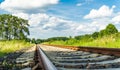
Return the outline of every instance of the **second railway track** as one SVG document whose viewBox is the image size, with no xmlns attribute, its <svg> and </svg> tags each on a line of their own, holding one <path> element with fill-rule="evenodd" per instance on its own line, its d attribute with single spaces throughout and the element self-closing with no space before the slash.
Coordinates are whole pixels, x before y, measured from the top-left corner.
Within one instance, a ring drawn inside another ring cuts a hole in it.
<svg viewBox="0 0 120 70">
<path fill-rule="evenodd" d="M 50 46 L 43 45 L 39 45 L 42 50 L 50 60 L 57 69 L 58 70 L 120 70 L 120 59 L 119 55 L 113 55 L 116 53 L 109 55 L 102 54 L 100 53 L 86 52 L 83 50 L 84 51 L 79 51 L 68 49 L 58 47 Z M 95 50 L 94 48 L 93 52 Z M 118 54 L 117 52 L 116 54 Z M 54 70 L 54 68 L 52 69 Z"/>
</svg>

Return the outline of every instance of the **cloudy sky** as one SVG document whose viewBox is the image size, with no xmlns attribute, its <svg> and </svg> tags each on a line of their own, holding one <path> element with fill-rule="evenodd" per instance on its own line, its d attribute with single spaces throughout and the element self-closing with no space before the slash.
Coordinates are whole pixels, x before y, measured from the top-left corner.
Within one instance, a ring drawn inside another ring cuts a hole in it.
<svg viewBox="0 0 120 70">
<path fill-rule="evenodd" d="M 57 36 L 74 36 L 83 34 L 94 33 L 92 32 L 98 31 L 105 28 L 107 24 L 112 23 L 120 30 L 120 0 L 0 0 L 0 14 L 10 14 L 29 20 L 30 27 L 29 27 L 31 35 L 28 37 L 33 38 L 47 38 Z"/>
</svg>

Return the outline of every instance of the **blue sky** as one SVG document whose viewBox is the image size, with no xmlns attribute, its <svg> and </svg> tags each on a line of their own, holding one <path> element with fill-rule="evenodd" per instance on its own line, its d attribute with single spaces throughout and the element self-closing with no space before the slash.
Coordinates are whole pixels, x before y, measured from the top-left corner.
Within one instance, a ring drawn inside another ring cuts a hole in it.
<svg viewBox="0 0 120 70">
<path fill-rule="evenodd" d="M 25 1 L 19 0 L 0 0 L 0 14 L 10 14 L 29 20 L 30 27 L 30 34 L 32 34 L 28 37 L 33 38 L 47 38 L 57 36 L 74 36 L 83 34 L 87 34 L 92 33 L 96 31 L 101 31 L 99 30 L 106 28 L 104 27 L 110 23 L 113 23 L 118 29 L 120 32 L 120 5 L 120 0 L 43 0 L 23 0 Z"/>
</svg>

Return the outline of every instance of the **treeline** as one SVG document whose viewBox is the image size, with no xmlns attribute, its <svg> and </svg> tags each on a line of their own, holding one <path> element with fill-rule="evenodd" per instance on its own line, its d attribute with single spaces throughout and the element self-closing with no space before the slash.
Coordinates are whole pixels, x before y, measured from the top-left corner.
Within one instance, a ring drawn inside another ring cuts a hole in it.
<svg viewBox="0 0 120 70">
<path fill-rule="evenodd" d="M 5 40 L 18 39 L 26 39 L 27 37 L 28 34 L 29 36 L 29 31 L 28 26 L 29 26 L 28 22 L 29 21 L 21 18 L 18 18 L 18 17 L 7 14 L 3 14 L 1 15 L 0 16 L 0 40 Z"/>
<path fill-rule="evenodd" d="M 71 43 L 81 41 L 86 42 L 94 40 L 98 38 L 102 38 L 102 37 L 111 35 L 112 34 L 118 33 L 118 31 L 116 27 L 112 24 L 108 24 L 105 29 L 101 30 L 102 31 L 91 33 L 93 34 L 88 34 L 76 36 L 72 38 L 71 36 L 69 37 L 54 37 L 46 39 L 40 39 L 34 40 L 36 39 L 31 39 L 31 42 L 34 43 L 38 43 L 49 42 L 49 44 L 55 41 L 61 42 L 60 41 L 67 44 L 73 44 Z"/>
<path fill-rule="evenodd" d="M 84 40 L 87 40 L 91 38 L 93 39 L 100 38 L 104 36 L 110 35 L 113 34 L 118 33 L 118 31 L 116 27 L 112 24 L 108 24 L 105 29 L 102 30 L 98 32 L 94 32 L 93 34 L 88 34 L 77 36 L 75 36 L 75 40 L 76 39 L 82 40 L 80 39 Z"/>
<path fill-rule="evenodd" d="M 60 40 L 65 41 L 70 39 L 67 37 L 50 37 L 52 38 L 44 39 L 37 39 L 33 38 L 31 39 L 27 38 L 27 42 L 28 40 L 29 42 L 39 44 L 40 43 L 53 41 L 62 41 Z"/>
</svg>

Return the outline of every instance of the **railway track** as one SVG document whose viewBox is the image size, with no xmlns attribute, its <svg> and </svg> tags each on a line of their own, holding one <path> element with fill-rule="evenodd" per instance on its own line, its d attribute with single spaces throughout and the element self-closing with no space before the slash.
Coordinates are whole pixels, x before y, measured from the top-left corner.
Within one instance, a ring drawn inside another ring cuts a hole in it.
<svg viewBox="0 0 120 70">
<path fill-rule="evenodd" d="M 36 62 L 37 65 L 38 63 L 38 66 L 36 70 L 38 69 L 45 70 L 120 70 L 120 57 L 118 53 L 120 52 L 120 51 L 118 48 L 115 52 L 115 48 L 114 51 L 110 51 L 113 49 L 107 49 L 109 50 L 105 49 L 85 48 L 81 49 L 71 48 L 67 49 L 64 47 L 65 48 L 58 46 L 60 47 L 49 46 L 43 45 L 39 45 L 36 50 L 35 58 Z M 103 50 L 103 52 L 101 51 L 99 50 Z"/>
<path fill-rule="evenodd" d="M 0 65 L 0 70 L 120 70 L 120 49 L 115 49 L 99 48 L 82 47 L 65 46 L 53 45 L 49 46 L 45 45 L 37 45 L 35 50 L 35 47 L 32 47 L 25 51 L 21 54 L 18 54 L 20 55 L 15 57 L 17 58 L 11 59 L 7 59 L 11 61 L 11 65 L 13 61 L 14 66 L 10 66 L 10 62 L 9 64 L 8 62 L 6 66 L 1 66 L 1 62 Z M 16 55 L 14 54 L 15 55 L 9 55 L 13 57 Z"/>
</svg>

